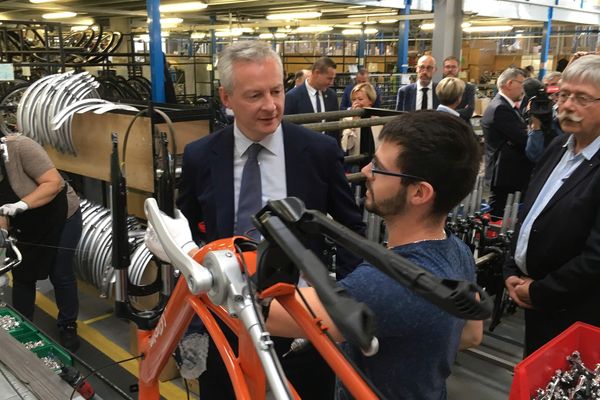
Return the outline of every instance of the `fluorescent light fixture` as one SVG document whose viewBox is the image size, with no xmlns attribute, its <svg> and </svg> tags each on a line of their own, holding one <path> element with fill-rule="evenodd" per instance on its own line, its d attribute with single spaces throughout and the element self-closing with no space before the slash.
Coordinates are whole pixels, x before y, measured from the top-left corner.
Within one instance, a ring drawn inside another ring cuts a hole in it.
<svg viewBox="0 0 600 400">
<path fill-rule="evenodd" d="M 294 13 L 287 13 L 271 14 L 266 16 L 266 20 L 286 20 L 305 19 L 309 19 L 318 18 L 323 14 L 320 12 L 296 12 Z"/>
<path fill-rule="evenodd" d="M 316 33 L 329 31 L 333 30 L 333 27 L 329 26 L 302 26 L 304 27 L 299 27 L 296 29 L 296 33 Z"/>
<path fill-rule="evenodd" d="M 354 6 L 348 6 L 347 9 L 354 9 L 365 8 L 368 6 L 364 5 L 356 5 Z"/>
<path fill-rule="evenodd" d="M 342 31 L 343 36 L 344 35 L 361 35 L 363 32 L 363 30 L 359 29 L 346 29 Z M 374 28 L 367 28 L 369 29 L 365 29 L 364 32 L 366 34 L 373 34 L 378 32 L 378 30 Z"/>
<path fill-rule="evenodd" d="M 76 25 L 71 27 L 71 31 L 74 32 L 84 31 L 90 28 L 86 25 Z"/>
<path fill-rule="evenodd" d="M 426 31 L 432 30 L 435 28 L 435 24 L 433 23 L 425 23 L 420 25 L 420 29 Z M 465 29 L 471 27 L 472 24 L 469 22 L 464 22 L 461 24 L 461 28 L 466 32 L 467 30 Z"/>
<path fill-rule="evenodd" d="M 66 12 L 61 12 L 47 13 L 42 15 L 43 20 L 44 19 L 56 19 L 71 18 L 77 16 L 77 14 L 78 13 L 65 11 Z"/>
<path fill-rule="evenodd" d="M 381 13 L 361 14 L 348 15 L 347 18 L 366 18 L 378 16 L 396 16 L 399 14 L 396 12 L 383 12 Z"/>
<path fill-rule="evenodd" d="M 351 25 L 361 25 L 364 23 L 361 21 L 352 21 L 347 24 Z"/>
<path fill-rule="evenodd" d="M 381 19 L 383 20 L 379 20 L 378 23 L 383 24 L 392 24 L 398 22 L 398 19 Z"/>
<path fill-rule="evenodd" d="M 201 10 L 207 8 L 208 6 L 207 4 L 199 1 L 191 1 L 193 2 L 180 3 L 164 4 L 159 7 L 160 12 L 184 12 Z"/>
<path fill-rule="evenodd" d="M 56 1 L 54 0 L 28 0 L 31 2 L 29 3 L 37 4 L 51 2 Z"/>
<path fill-rule="evenodd" d="M 364 21 L 363 24 L 366 25 L 372 25 L 377 23 L 377 21 Z"/>
<path fill-rule="evenodd" d="M 464 32 L 471 33 L 495 32 L 505 32 L 510 31 L 514 28 L 513 27 L 508 25 L 500 25 L 496 26 L 474 26 L 468 27 L 463 29 Z"/>
<path fill-rule="evenodd" d="M 160 21 L 161 25 L 164 24 L 179 24 L 183 22 L 183 19 L 178 17 L 174 17 L 172 18 L 161 18 Z"/>
<path fill-rule="evenodd" d="M 327 13 L 342 12 L 347 10 L 344 8 L 333 8 L 331 9 L 322 9 L 321 12 L 323 13 Z"/>
<path fill-rule="evenodd" d="M 192 32 L 190 36 L 191 39 L 204 39 L 206 37 L 206 33 L 202 32 Z"/>
<path fill-rule="evenodd" d="M 276 39 L 282 39 L 287 37 L 287 34 L 285 33 L 273 33 L 275 34 L 269 33 L 261 33 L 259 36 L 260 39 L 264 39 L 268 40 L 273 39 L 274 36 L 275 38 Z"/>
<path fill-rule="evenodd" d="M 247 28 L 241 29 L 243 28 L 234 28 L 230 30 L 219 30 L 215 31 L 215 36 L 218 37 L 233 37 L 240 36 L 245 32 Z"/>
</svg>

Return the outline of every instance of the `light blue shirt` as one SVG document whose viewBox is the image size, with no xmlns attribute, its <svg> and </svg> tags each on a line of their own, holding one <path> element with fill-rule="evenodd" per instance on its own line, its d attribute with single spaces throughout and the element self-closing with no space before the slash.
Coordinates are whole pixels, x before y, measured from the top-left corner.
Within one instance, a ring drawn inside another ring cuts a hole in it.
<svg viewBox="0 0 600 400">
<path fill-rule="evenodd" d="M 264 206 L 268 200 L 278 200 L 287 197 L 286 173 L 284 143 L 281 123 L 274 132 L 259 142 L 264 148 L 258 154 L 258 161 L 261 174 L 262 196 L 262 205 Z M 242 175 L 244 166 L 247 159 L 246 151 L 254 142 L 247 138 L 239 129 L 234 120 L 234 152 L 233 156 L 234 168 L 234 192 L 235 224 L 237 224 L 237 215 Z"/>
<path fill-rule="evenodd" d="M 548 203 L 564 183 L 584 160 L 590 160 L 600 148 L 600 137 L 596 138 L 592 143 L 587 146 L 578 154 L 574 154 L 575 143 L 575 139 L 572 134 L 563 147 L 568 148 L 550 175 L 537 197 L 529 213 L 523 222 L 518 238 L 514 259 L 517 265 L 522 272 L 528 274 L 526 261 L 528 242 L 532 227 L 535 221 L 544 209 Z"/>
<path fill-rule="evenodd" d="M 451 108 L 441 104 L 439 104 L 436 110 L 436 111 L 445 112 L 458 117 L 461 115 L 458 112 Z"/>
</svg>

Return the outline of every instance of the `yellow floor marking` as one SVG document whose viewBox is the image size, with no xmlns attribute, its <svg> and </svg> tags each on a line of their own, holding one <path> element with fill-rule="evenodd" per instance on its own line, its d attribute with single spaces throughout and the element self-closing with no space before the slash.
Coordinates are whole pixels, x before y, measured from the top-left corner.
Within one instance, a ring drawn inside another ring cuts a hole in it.
<svg viewBox="0 0 600 400">
<path fill-rule="evenodd" d="M 124 359 L 132 357 L 132 354 L 117 345 L 95 329 L 90 327 L 84 323 L 78 324 L 78 335 L 115 362 Z M 159 382 L 161 396 L 168 400 L 171 399 L 184 399 L 186 395 L 185 390 L 170 382 Z M 36 305 L 45 312 L 55 318 L 58 316 L 58 310 L 54 302 L 42 293 L 37 292 L 36 299 Z M 125 369 L 133 375 L 138 377 L 138 360 L 134 360 L 120 364 Z"/>
<path fill-rule="evenodd" d="M 86 325 L 89 325 L 95 322 L 96 322 L 109 318 L 114 315 L 111 313 L 107 313 L 102 315 L 82 321 L 80 322 Z"/>
</svg>

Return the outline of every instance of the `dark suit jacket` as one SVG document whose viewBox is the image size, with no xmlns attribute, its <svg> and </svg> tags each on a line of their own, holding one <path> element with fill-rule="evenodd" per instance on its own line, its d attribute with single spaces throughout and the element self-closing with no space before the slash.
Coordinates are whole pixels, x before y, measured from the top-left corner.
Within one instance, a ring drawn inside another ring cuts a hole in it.
<svg viewBox="0 0 600 400">
<path fill-rule="evenodd" d="M 492 186 L 507 188 L 507 190 L 524 192 L 527 187 L 533 164 L 526 156 L 525 149 L 527 138 L 527 127 L 526 123 L 518 111 L 514 110 L 507 101 L 498 93 L 489 104 L 484 112 L 481 122 L 486 144 L 486 178 L 490 179 Z"/>
<path fill-rule="evenodd" d="M 526 329 L 538 329 L 538 336 L 546 335 L 544 342 L 555 336 L 577 320 L 600 326 L 600 243 L 600 150 L 588 161 L 584 160 L 580 165 L 563 184 L 533 223 L 528 243 L 526 260 L 528 273 L 535 281 L 530 285 L 530 296 L 536 310 L 527 312 L 537 314 L 543 317 L 537 325 Z M 570 135 L 562 135 L 553 141 L 536 166 L 519 218 L 520 223 L 525 219 L 544 184 L 566 150 L 563 146 Z M 504 267 L 505 279 L 512 275 L 523 275 L 514 262 L 514 251 L 521 224 L 519 223 L 515 232 L 512 253 Z"/>
<path fill-rule="evenodd" d="M 416 111 L 416 98 L 417 84 L 413 83 L 402 87 L 399 89 L 397 94 L 396 109 L 398 111 Z M 428 96 L 433 95 L 433 110 L 436 110 L 439 104 L 439 101 L 435 92 L 437 83 L 433 82 L 431 93 L 427 92 Z"/>
<path fill-rule="evenodd" d="M 464 92 L 460 103 L 456 110 L 465 121 L 469 122 L 474 112 L 476 87 L 472 84 L 466 83 Z"/>
<path fill-rule="evenodd" d="M 285 103 L 284 114 L 289 115 L 307 113 L 314 113 L 315 111 L 313 108 L 306 85 L 305 83 L 290 90 L 285 96 Z M 322 92 L 325 106 L 325 111 L 339 111 L 337 96 L 335 90 L 328 88 L 326 91 Z"/>
<path fill-rule="evenodd" d="M 177 205 L 190 222 L 194 240 L 208 242 L 233 235 L 234 225 L 233 150 L 234 143 L 233 125 L 221 130 L 187 145 L 184 152 L 182 170 L 182 177 Z M 297 197 L 303 200 L 307 208 L 316 209 L 329 214 L 337 221 L 360 234 L 364 234 L 365 227 L 362 221 L 361 215 L 355 203 L 343 170 L 343 153 L 333 140 L 325 135 L 319 134 L 296 125 L 283 122 L 287 195 Z M 343 261 L 339 256 L 338 268 L 342 275 L 352 269 L 359 260 L 344 253 Z M 204 222 L 205 232 L 201 232 L 198 227 L 199 222 Z"/>
</svg>

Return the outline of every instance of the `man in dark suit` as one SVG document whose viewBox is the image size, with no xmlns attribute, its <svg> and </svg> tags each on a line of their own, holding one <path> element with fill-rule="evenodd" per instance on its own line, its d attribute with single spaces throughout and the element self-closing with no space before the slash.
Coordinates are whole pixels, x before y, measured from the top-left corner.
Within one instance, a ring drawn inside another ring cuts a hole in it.
<svg viewBox="0 0 600 400">
<path fill-rule="evenodd" d="M 292 124 L 282 123 L 284 104 L 283 69 L 278 55 L 264 42 L 248 42 L 240 41 L 229 46 L 220 54 L 219 69 L 221 77 L 220 97 L 224 105 L 233 110 L 235 115 L 234 124 L 188 145 L 184 152 L 180 193 L 177 205 L 190 223 L 194 240 L 199 243 L 240 234 L 252 235 L 250 216 L 268 201 L 295 195 L 305 202 L 307 207 L 321 210 L 355 231 L 364 234 L 364 226 L 343 171 L 343 154 L 335 142 L 329 137 Z M 287 376 L 303 398 L 330 399 L 333 395 L 334 380 L 332 372 L 313 348 L 303 353 L 291 354 L 281 360 Z M 206 371 L 199 378 L 202 399 L 225 399 L 234 398 L 228 374 L 211 340 Z M 358 263 L 359 259 L 338 256 L 340 276 L 344 276 Z M 275 340 L 280 355 L 290 349 L 290 339 Z M 248 199 L 257 197 L 257 203 L 248 214 Z M 251 173 L 253 186 L 245 186 Z M 229 335 L 230 341 L 236 340 Z M 252 149 L 259 149 L 255 154 Z"/>
<path fill-rule="evenodd" d="M 416 83 L 411 84 L 401 87 L 398 91 L 396 105 L 396 110 L 401 111 L 410 111 L 430 109 L 436 110 L 440 102 L 435 94 L 436 84 L 432 82 L 433 75 L 436 71 L 436 60 L 432 56 L 426 55 L 418 59 L 416 70 L 418 75 L 418 79 Z"/>
<path fill-rule="evenodd" d="M 314 113 L 339 110 L 336 91 L 331 89 L 336 73 L 336 64 L 330 57 L 321 57 L 315 61 L 311 69 L 311 73 L 304 83 L 290 90 L 285 96 L 285 115 L 308 113 Z"/>
<path fill-rule="evenodd" d="M 469 123 L 474 111 L 476 86 L 467 82 L 460 102 L 456 110 L 459 114 L 461 118 Z M 443 72 L 442 70 L 443 77 L 450 77 L 459 78 L 460 64 L 456 56 L 449 56 L 444 59 L 443 64 Z"/>
<path fill-rule="evenodd" d="M 502 216 L 506 202 L 508 194 L 518 191 L 525 192 L 528 184 L 533 164 L 527 157 L 525 151 L 527 140 L 527 125 L 518 110 L 519 102 L 523 96 L 523 82 L 526 76 L 522 70 L 515 68 L 507 68 L 499 77 L 497 81 L 499 92 L 489 104 L 484 112 L 481 122 L 486 144 L 486 179 L 490 182 L 492 195 L 490 204 L 492 208 L 491 212 L 492 216 Z"/>
<path fill-rule="evenodd" d="M 575 322 L 580 320 L 600 327 L 600 290 L 600 162 L 600 55 L 587 55 L 570 64 L 563 73 L 558 97 L 559 119 L 565 134 L 558 137 L 552 142 L 538 163 L 530 184 L 514 237 L 512 253 L 504 267 L 505 282 L 510 296 L 517 304 L 525 309 L 525 355 L 530 354 Z"/>
</svg>

